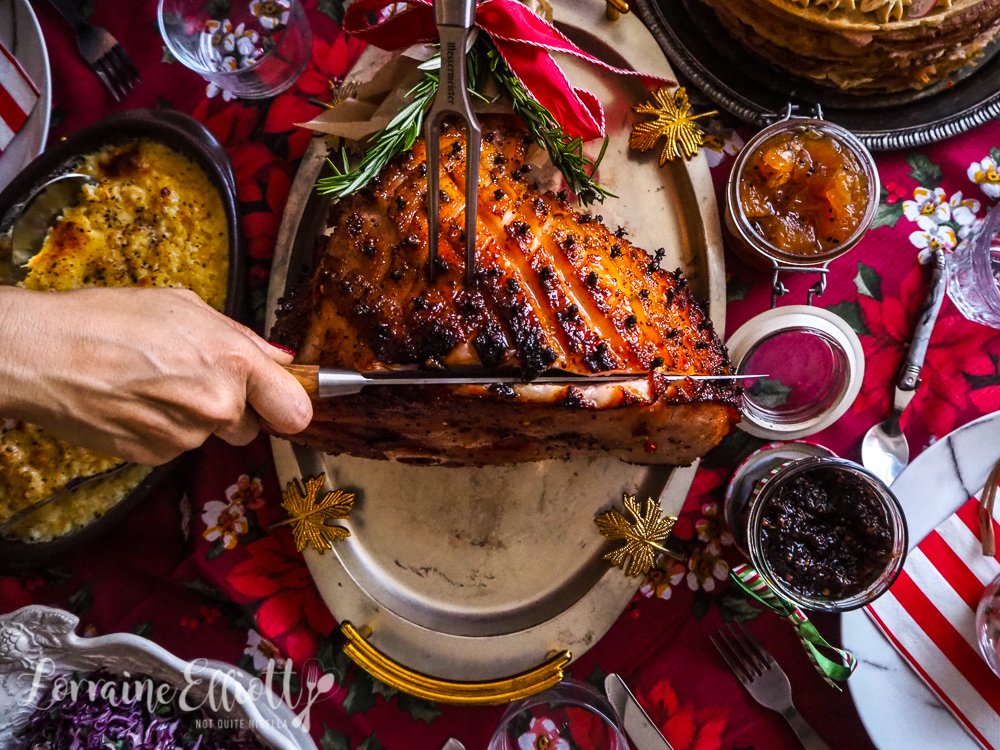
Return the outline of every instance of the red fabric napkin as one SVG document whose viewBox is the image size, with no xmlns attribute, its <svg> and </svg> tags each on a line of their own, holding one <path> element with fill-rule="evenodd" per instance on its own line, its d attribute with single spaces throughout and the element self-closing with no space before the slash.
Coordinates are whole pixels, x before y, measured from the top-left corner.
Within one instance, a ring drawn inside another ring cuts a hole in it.
<svg viewBox="0 0 1000 750">
<path fill-rule="evenodd" d="M 978 494 L 933 531 L 910 553 L 899 578 L 889 591 L 866 609 L 878 627 L 919 676 L 972 735 L 988 750 L 1000 749 L 1000 679 L 989 668 L 979 652 L 974 624 L 975 610 L 986 586 L 1000 574 L 1000 556 L 984 557 L 979 536 Z M 1000 527 L 994 514 L 994 530 L 1000 539 Z"/>
<path fill-rule="evenodd" d="M 39 90 L 8 49 L 0 42 L 0 153 L 6 148 L 27 120 L 39 97 Z"/>
</svg>

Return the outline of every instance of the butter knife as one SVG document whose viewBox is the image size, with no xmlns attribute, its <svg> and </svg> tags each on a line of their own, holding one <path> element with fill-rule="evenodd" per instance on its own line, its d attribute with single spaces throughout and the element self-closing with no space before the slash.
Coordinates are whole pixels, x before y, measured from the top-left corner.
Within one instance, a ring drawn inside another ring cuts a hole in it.
<svg viewBox="0 0 1000 750">
<path fill-rule="evenodd" d="M 429 374 L 425 371 L 401 372 L 384 372 L 364 374 L 355 371 L 335 368 L 323 368 L 313 365 L 287 365 L 286 369 L 298 379 L 311 397 L 325 398 L 356 394 L 370 386 L 418 386 L 429 385 L 444 386 L 510 384 L 530 385 L 553 384 L 601 385 L 648 379 L 651 373 L 620 373 L 609 375 L 588 375 L 558 374 L 541 376 L 527 382 L 518 374 L 470 375 L 439 375 Z M 660 376 L 670 380 L 743 380 L 764 377 L 764 375 L 702 375 L 667 374 Z"/>
<path fill-rule="evenodd" d="M 607 696 L 624 728 L 625 732 L 637 750 L 674 750 L 646 713 L 619 675 L 612 673 L 606 676 L 604 685 Z"/>
</svg>

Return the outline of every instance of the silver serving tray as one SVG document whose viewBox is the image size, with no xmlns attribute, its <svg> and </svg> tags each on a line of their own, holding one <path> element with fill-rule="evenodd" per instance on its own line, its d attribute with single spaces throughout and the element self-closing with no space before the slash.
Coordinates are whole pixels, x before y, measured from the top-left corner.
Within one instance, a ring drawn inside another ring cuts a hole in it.
<svg viewBox="0 0 1000 750">
<path fill-rule="evenodd" d="M 630 0 L 631 10 L 646 24 L 677 71 L 727 112 L 754 126 L 764 127 L 791 102 L 807 112 L 820 103 L 824 117 L 853 131 L 870 150 L 887 150 L 912 148 L 952 137 L 1000 116 L 1000 43 L 993 44 L 978 67 L 964 69 L 949 79 L 924 91 L 884 95 L 852 96 L 808 82 L 757 59 L 729 36 L 712 11 L 700 0 Z"/>
<path fill-rule="evenodd" d="M 679 512 L 696 470 L 633 466 L 608 457 L 478 468 L 425 467 L 344 456 L 330 456 L 274 438 L 272 445 L 280 482 L 326 473 L 330 487 L 344 487 L 358 494 L 354 513 L 343 524 L 352 534 L 324 556 L 307 549 L 305 559 L 323 599 L 337 619 L 371 629 L 370 643 L 391 659 L 417 671 L 447 680 L 476 681 L 496 680 L 537 667 L 553 651 L 569 650 L 577 658 L 607 631 L 630 601 L 639 583 L 600 559 L 611 547 L 598 533 L 593 518 L 629 493 L 658 498 L 664 513 Z M 725 287 L 721 235 L 714 191 L 705 159 L 658 168 L 655 153 L 633 154 L 626 149 L 633 105 L 647 96 L 641 85 L 560 59 L 573 82 L 594 91 L 605 104 L 611 140 L 600 174 L 601 181 L 621 196 L 595 209 L 609 226 L 624 225 L 635 243 L 650 250 L 663 246 L 667 251 L 664 268 L 683 267 L 698 295 L 708 300 L 716 330 L 724 331 Z M 307 271 L 329 204 L 312 189 L 325 164 L 329 147 L 325 138 L 314 139 L 299 169 L 278 236 L 268 298 L 268 325 L 272 325 L 278 298 Z M 635 16 L 608 22 L 603 0 L 558 4 L 555 21 L 578 45 L 611 63 L 674 77 L 655 42 Z"/>
</svg>

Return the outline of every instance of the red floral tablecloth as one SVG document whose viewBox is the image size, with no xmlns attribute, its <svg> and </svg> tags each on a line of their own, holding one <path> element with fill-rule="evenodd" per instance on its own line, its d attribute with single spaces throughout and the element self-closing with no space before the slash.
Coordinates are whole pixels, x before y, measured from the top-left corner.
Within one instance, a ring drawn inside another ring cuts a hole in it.
<svg viewBox="0 0 1000 750">
<path fill-rule="evenodd" d="M 263 530 L 283 515 L 268 442 L 263 438 L 240 450 L 214 440 L 186 457 L 168 481 L 110 535 L 45 566 L 0 578 L 0 612 L 39 602 L 76 611 L 88 634 L 130 631 L 146 635 L 184 658 L 215 657 L 258 671 L 271 656 L 292 659 L 297 668 L 312 657 L 339 676 L 337 691 L 311 711 L 311 730 L 324 750 L 437 750 L 450 735 L 460 738 L 471 750 L 484 747 L 503 709 L 470 709 L 435 705 L 397 693 L 349 665 L 325 637 L 336 628 L 285 528 L 268 534 Z M 707 636 L 727 620 L 745 620 L 790 674 L 798 707 L 834 748 L 871 747 L 847 694 L 835 693 L 819 679 L 786 624 L 749 606 L 726 582 L 729 565 L 739 560 L 720 515 L 722 492 L 735 464 L 761 443 L 738 431 L 704 461 L 674 534 L 692 549 L 688 564 L 662 563 L 604 639 L 572 666 L 572 674 L 586 680 L 613 670 L 624 675 L 677 750 L 798 748 L 782 719 L 752 702 L 714 653 Z M 264 103 L 206 99 L 204 82 L 165 55 L 155 24 L 155 1 L 131 4 L 94 0 L 91 19 L 110 29 L 134 57 L 145 82 L 117 106 L 78 56 L 71 32 L 46 3 L 36 3 L 53 63 L 55 138 L 120 109 L 169 106 L 195 115 L 226 145 L 235 168 L 250 259 L 250 298 L 255 311 L 261 310 L 275 235 L 296 165 L 311 135 L 293 126 L 320 111 L 308 99 L 328 96 L 331 83 L 346 75 L 362 46 L 340 33 L 341 0 L 305 0 L 315 35 L 312 64 L 290 91 Z M 863 341 L 867 363 L 863 391 L 847 415 L 814 439 L 855 460 L 863 432 L 888 412 L 890 388 L 927 287 L 929 272 L 917 262 L 923 250 L 935 244 L 950 249 L 1000 196 L 1000 124 L 994 122 L 937 146 L 877 156 L 884 189 L 876 227 L 855 250 L 832 265 L 829 288 L 817 303 L 847 319 Z M 959 425 L 1000 407 L 1000 332 L 965 321 L 946 300 L 930 346 L 923 384 L 903 420 L 914 454 Z M 769 306 L 770 282 L 727 255 L 729 331 Z M 741 139 L 715 121 L 708 154 L 720 185 Z M 791 279 L 792 301 L 803 302 L 809 279 Z M 815 618 L 830 640 L 837 640 L 836 620 Z"/>
</svg>

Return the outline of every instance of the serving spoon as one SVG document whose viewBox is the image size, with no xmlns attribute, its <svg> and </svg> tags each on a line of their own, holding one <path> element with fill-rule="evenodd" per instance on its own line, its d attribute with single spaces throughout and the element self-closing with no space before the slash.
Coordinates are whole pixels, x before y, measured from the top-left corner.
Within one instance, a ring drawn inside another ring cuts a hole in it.
<svg viewBox="0 0 1000 750">
<path fill-rule="evenodd" d="M 55 219 L 67 208 L 77 204 L 84 185 L 97 183 L 95 179 L 87 175 L 71 172 L 53 177 L 39 186 L 23 201 L 14 205 L 0 221 L 0 226 L 9 227 L 9 246 L 2 247 L 8 243 L 0 244 L 4 251 L 0 263 L 0 284 L 14 284 L 24 279 L 27 274 L 25 266 L 41 248 L 47 234 Z"/>
<path fill-rule="evenodd" d="M 863 438 L 861 449 L 862 465 L 890 486 L 908 464 L 909 452 L 907 440 L 900 426 L 900 417 L 914 396 L 920 381 L 920 374 L 926 355 L 932 331 L 942 304 L 946 287 L 945 258 L 943 251 L 935 250 L 935 265 L 932 276 L 931 286 L 912 337 L 910 347 L 904 361 L 895 387 L 892 411 L 884 421 L 871 427 Z"/>
</svg>

